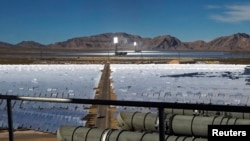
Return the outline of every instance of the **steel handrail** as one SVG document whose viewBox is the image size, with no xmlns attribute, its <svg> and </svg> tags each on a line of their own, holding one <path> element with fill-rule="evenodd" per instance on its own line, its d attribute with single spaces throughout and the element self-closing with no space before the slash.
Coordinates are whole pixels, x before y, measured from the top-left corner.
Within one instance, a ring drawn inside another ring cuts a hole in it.
<svg viewBox="0 0 250 141">
<path fill-rule="evenodd" d="M 4 99 L 7 100 L 8 124 L 9 137 L 9 141 L 14 141 L 13 134 L 13 121 L 12 116 L 11 101 L 13 100 L 34 101 L 44 102 L 65 103 L 83 104 L 102 105 L 124 106 L 143 107 L 151 107 L 158 108 L 159 122 L 159 137 L 160 141 L 164 141 L 165 135 L 164 128 L 164 118 L 165 120 L 164 108 L 188 109 L 203 110 L 219 111 L 240 112 L 244 112 L 249 113 L 250 111 L 250 106 L 244 105 L 246 106 L 228 105 L 221 105 L 205 104 L 199 103 L 195 104 L 189 103 L 180 103 L 162 102 L 158 102 L 138 101 L 134 101 L 112 100 L 90 99 L 67 98 L 56 98 L 34 97 L 17 96 L 11 95 L 1 95 L 0 93 L 0 99 Z"/>
</svg>

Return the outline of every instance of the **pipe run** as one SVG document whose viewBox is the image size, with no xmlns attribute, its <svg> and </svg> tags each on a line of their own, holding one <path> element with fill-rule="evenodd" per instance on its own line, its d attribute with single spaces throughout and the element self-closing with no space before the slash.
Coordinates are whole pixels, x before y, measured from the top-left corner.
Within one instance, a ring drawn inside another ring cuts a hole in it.
<svg viewBox="0 0 250 141">
<path fill-rule="evenodd" d="M 192 115 L 209 116 L 223 116 L 232 118 L 249 119 L 250 119 L 250 112 L 246 113 L 247 112 L 228 112 L 216 111 L 200 110 L 181 109 L 167 108 L 166 109 L 165 107 L 164 112 L 170 114 L 187 115 Z"/>
<path fill-rule="evenodd" d="M 159 141 L 159 135 L 158 133 L 140 132 L 134 132 L 125 130 L 107 129 L 91 128 L 72 126 L 61 126 L 57 131 L 57 141 Z M 201 138 L 197 138 L 182 136 L 172 136 L 166 135 L 164 141 L 207 141 L 207 139 Z"/>
<path fill-rule="evenodd" d="M 209 117 L 199 116 L 185 115 L 181 115 L 167 114 L 165 120 L 164 126 L 165 126 L 166 133 L 170 134 L 188 136 L 203 137 L 207 137 L 208 131 L 208 125 L 250 125 L 250 119 L 245 119 L 231 118 L 220 116 L 213 116 Z M 158 120 L 158 116 L 159 115 L 150 113 L 128 112 L 122 112 L 118 114 L 117 118 L 119 129 L 124 130 L 139 131 L 156 132 L 160 131 L 158 129 L 159 124 Z"/>
</svg>

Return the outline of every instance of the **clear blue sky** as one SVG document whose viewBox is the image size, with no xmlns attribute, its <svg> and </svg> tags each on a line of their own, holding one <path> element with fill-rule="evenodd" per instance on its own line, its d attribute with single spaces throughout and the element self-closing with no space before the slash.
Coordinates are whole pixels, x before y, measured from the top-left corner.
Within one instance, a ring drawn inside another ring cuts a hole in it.
<svg viewBox="0 0 250 141">
<path fill-rule="evenodd" d="M 183 41 L 189 41 L 202 40 L 209 41 L 217 37 L 229 35 L 240 32 L 250 34 L 250 0 L 0 0 L 0 41 L 15 44 L 22 41 L 35 41 L 44 44 L 48 44 L 66 40 L 75 37 L 89 36 L 109 32 L 124 32 L 139 35 L 143 37 L 155 37 L 161 35 L 171 35 L 176 37 Z"/>
</svg>

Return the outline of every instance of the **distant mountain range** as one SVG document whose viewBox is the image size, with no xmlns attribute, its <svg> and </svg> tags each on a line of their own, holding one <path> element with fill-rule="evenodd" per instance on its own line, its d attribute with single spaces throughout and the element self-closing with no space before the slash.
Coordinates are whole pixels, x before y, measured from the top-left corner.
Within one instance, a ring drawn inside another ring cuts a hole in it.
<svg viewBox="0 0 250 141">
<path fill-rule="evenodd" d="M 137 42 L 136 50 L 184 50 L 207 51 L 250 51 L 250 36 L 245 33 L 239 33 L 227 36 L 219 37 L 211 41 L 207 42 L 201 40 L 190 42 L 181 42 L 178 38 L 168 35 L 159 36 L 152 38 L 144 38 L 140 36 L 120 32 L 118 33 L 108 33 L 91 36 L 73 38 L 66 41 L 53 43 L 54 44 L 45 45 L 32 41 L 23 41 L 15 45 L 3 42 L 0 42 L 0 48 L 47 48 L 58 49 L 62 48 L 69 49 L 92 49 L 99 50 L 114 49 L 113 37 L 118 37 L 119 42 L 118 49 L 123 50 L 134 50 L 135 48 L 133 44 L 135 42 Z"/>
</svg>

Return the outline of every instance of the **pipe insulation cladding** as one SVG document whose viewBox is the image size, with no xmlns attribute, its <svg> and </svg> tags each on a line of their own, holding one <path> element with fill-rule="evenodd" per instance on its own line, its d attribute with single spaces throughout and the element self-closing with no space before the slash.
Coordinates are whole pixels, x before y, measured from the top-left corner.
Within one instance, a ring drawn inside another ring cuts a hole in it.
<svg viewBox="0 0 250 141">
<path fill-rule="evenodd" d="M 159 131 L 158 126 L 159 128 L 159 120 L 157 115 L 155 114 L 149 113 L 131 112 L 122 112 L 117 115 L 117 120 L 118 124 L 121 129 L 133 131 L 133 130 L 140 131 Z"/>
<path fill-rule="evenodd" d="M 250 111 L 249 113 L 239 112 L 231 112 L 215 111 L 199 110 L 182 109 L 165 108 L 164 111 L 166 113 L 170 114 L 187 115 L 192 115 L 209 116 L 223 116 L 232 118 L 249 119 L 250 119 Z"/>
<path fill-rule="evenodd" d="M 211 117 L 203 116 L 184 115 L 166 114 L 165 123 L 165 127 L 166 133 L 170 134 L 179 135 L 189 136 L 202 137 L 207 137 L 208 131 L 208 125 L 250 125 L 250 120 L 248 119 L 244 119 L 232 118 L 221 116 L 209 116 Z M 120 129 L 125 130 L 136 131 L 159 132 L 158 128 L 159 124 L 158 120 L 158 116 L 159 115 L 150 113 L 128 112 L 120 112 L 117 117 L 117 120 L 119 128 Z"/>
<path fill-rule="evenodd" d="M 61 126 L 57 131 L 57 141 L 159 141 L 159 134 L 155 132 L 154 133 L 144 132 L 134 132 L 125 130 L 109 129 L 89 128 L 78 126 Z M 166 135 L 165 137 L 165 141 L 207 141 L 207 139 L 203 138 L 196 138 L 184 136 L 172 136 Z"/>
</svg>

